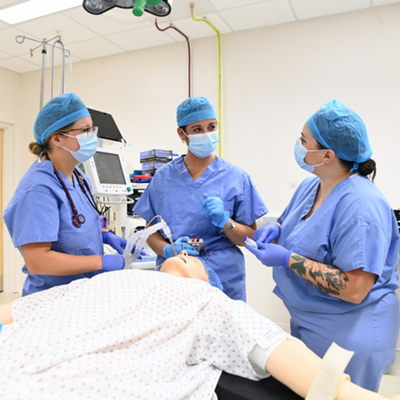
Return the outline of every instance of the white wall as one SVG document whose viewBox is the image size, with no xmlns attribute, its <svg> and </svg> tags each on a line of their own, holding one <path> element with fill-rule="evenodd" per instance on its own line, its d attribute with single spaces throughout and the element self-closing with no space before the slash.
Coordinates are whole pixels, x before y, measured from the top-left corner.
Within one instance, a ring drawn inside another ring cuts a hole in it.
<svg viewBox="0 0 400 400">
<path fill-rule="evenodd" d="M 400 5 L 393 5 L 336 16 L 235 33 L 222 36 L 223 77 L 222 126 L 224 158 L 242 167 L 250 173 L 273 217 L 278 216 L 288 202 L 295 188 L 307 174 L 298 167 L 293 158 L 293 147 L 306 119 L 325 102 L 334 98 L 354 109 L 365 120 L 378 169 L 377 184 L 394 208 L 400 206 L 400 188 L 396 181 L 396 172 L 400 170 L 400 161 L 397 155 L 400 142 L 398 118 L 400 102 L 400 55 L 399 48 L 400 26 Z M 187 97 L 187 57 L 186 42 L 74 64 L 74 90 L 88 106 L 111 113 L 125 138 L 132 146 L 125 152 L 132 170 L 139 167 L 139 152 L 153 148 L 173 149 L 176 153 L 185 153 L 185 148 L 176 135 L 175 111 L 178 104 Z M 9 111 L 21 133 L 21 141 L 15 144 L 17 153 L 24 156 L 11 164 L 10 168 L 18 165 L 19 175 L 28 168 L 33 158 L 27 155 L 26 146 L 32 139 L 32 126 L 38 110 L 40 83 L 40 71 L 23 75 L 14 85 L 20 86 L 19 104 L 14 104 Z M 193 95 L 205 95 L 218 106 L 218 77 L 217 38 L 208 38 L 191 42 L 193 58 Z M 252 301 L 257 307 L 276 300 L 270 289 L 273 285 L 269 282 L 262 291 L 257 281 Z M 13 85 L 5 93 L 14 96 Z M 258 274 L 252 269 L 252 279 L 257 279 Z M 18 110 L 18 121 L 15 117 L 15 105 Z M 48 88 L 44 99 L 49 99 Z"/>
</svg>

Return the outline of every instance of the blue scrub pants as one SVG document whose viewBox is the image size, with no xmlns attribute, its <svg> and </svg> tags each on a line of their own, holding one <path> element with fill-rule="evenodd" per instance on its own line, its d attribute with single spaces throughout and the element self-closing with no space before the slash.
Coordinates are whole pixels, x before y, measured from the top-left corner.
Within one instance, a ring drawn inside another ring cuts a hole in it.
<svg viewBox="0 0 400 400">
<path fill-rule="evenodd" d="M 355 352 L 345 372 L 349 374 L 353 383 L 377 393 L 382 376 L 394 363 L 396 355 L 396 347 L 398 339 L 400 322 L 399 299 L 396 293 L 392 292 L 386 295 L 376 302 L 343 314 L 323 314 L 306 312 L 287 307 L 291 315 L 291 334 L 302 341 L 321 358 L 333 342 L 344 348 Z"/>
</svg>

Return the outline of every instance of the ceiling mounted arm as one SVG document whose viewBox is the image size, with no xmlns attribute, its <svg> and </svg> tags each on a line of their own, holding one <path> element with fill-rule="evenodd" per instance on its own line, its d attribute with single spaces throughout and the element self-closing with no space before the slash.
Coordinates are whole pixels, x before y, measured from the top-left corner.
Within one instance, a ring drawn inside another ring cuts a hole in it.
<svg viewBox="0 0 400 400">
<path fill-rule="evenodd" d="M 171 6 L 167 0 L 84 0 L 82 5 L 85 10 L 90 13 L 94 15 L 99 15 L 116 7 L 120 8 L 127 9 L 133 8 L 133 14 L 136 16 L 141 16 L 144 11 L 154 15 L 157 17 L 164 17 L 170 14 L 171 10 Z"/>
</svg>

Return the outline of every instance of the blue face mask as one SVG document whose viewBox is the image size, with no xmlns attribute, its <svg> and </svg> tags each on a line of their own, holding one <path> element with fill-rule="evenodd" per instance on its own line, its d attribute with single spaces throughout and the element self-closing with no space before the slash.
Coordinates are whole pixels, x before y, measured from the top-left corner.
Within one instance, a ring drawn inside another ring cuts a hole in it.
<svg viewBox="0 0 400 400">
<path fill-rule="evenodd" d="M 61 147 L 66 150 L 70 152 L 77 161 L 82 163 L 93 157 L 96 152 L 97 148 L 98 139 L 96 135 L 89 137 L 84 134 L 75 136 L 66 135 L 64 136 L 72 137 L 78 140 L 80 147 L 78 151 L 72 151 L 62 146 Z"/>
<path fill-rule="evenodd" d="M 296 141 L 294 150 L 295 158 L 299 166 L 303 169 L 311 173 L 314 171 L 315 167 L 317 167 L 323 165 L 324 163 L 319 164 L 317 165 L 313 165 L 307 164 L 304 160 L 308 152 L 313 152 L 326 151 L 324 150 L 309 150 L 302 145 L 300 138 Z"/>
<path fill-rule="evenodd" d="M 191 152 L 196 156 L 200 158 L 205 158 L 209 156 L 213 153 L 217 146 L 219 142 L 218 130 L 210 132 L 199 134 L 195 134 L 187 135 L 182 129 L 182 131 L 189 139 L 189 143 L 188 147 Z"/>
</svg>

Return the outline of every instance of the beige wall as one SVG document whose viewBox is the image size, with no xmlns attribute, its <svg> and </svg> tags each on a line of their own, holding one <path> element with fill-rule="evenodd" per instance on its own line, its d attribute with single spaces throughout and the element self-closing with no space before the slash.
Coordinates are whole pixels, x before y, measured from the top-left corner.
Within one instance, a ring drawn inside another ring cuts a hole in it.
<svg viewBox="0 0 400 400">
<path fill-rule="evenodd" d="M 16 187 L 18 182 L 24 171 L 21 160 L 25 158 L 27 152 L 20 151 L 17 143 L 21 143 L 21 121 L 23 118 L 21 112 L 21 81 L 22 79 L 20 75 L 0 68 L 0 127 L 3 131 L 3 150 L 2 154 L 3 172 L 3 183 L 1 195 L 2 199 L 3 209 L 9 201 Z M 19 253 L 13 246 L 4 223 L 1 218 L 1 227 L 3 234 L 3 245 L 4 289 L 10 291 L 19 290 L 22 282 L 22 274 L 20 271 L 23 265 L 23 260 Z M 0 209 L 2 217 L 4 211 Z"/>
<path fill-rule="evenodd" d="M 359 113 L 366 123 L 378 168 L 377 184 L 394 208 L 400 206 L 400 187 L 395 180 L 400 167 L 398 152 L 400 141 L 398 117 L 400 102 L 400 54 L 399 49 L 400 27 L 400 5 L 392 5 L 348 14 L 241 32 L 222 36 L 223 78 L 223 104 L 222 108 L 223 158 L 240 166 L 250 173 L 269 209 L 271 216 L 278 216 L 288 202 L 295 188 L 307 174 L 298 167 L 293 158 L 293 145 L 305 121 L 320 105 L 334 98 L 343 102 Z M 153 147 L 171 149 L 178 154 L 186 151 L 176 134 L 175 111 L 177 106 L 187 95 L 187 50 L 184 42 L 101 59 L 78 63 L 73 65 L 74 89 L 88 106 L 111 113 L 125 138 L 132 146 L 126 149 L 130 169 L 139 168 L 139 152 Z M 1 104 L 5 102 L 6 110 L 0 109 L 0 119 L 15 124 L 20 141 L 15 144 L 15 154 L 21 155 L 10 162 L 9 168 L 16 168 L 18 179 L 34 159 L 27 155 L 26 145 L 32 140 L 32 126 L 39 107 L 40 71 L 19 76 L 0 69 L 0 78 L 12 76 L 2 93 Z M 216 105 L 218 104 L 217 41 L 214 37 L 191 42 L 193 55 L 193 95 L 205 95 Z M 269 288 L 263 291 L 260 286 L 252 301 L 264 310 L 266 304 L 273 305 L 277 302 Z M 45 100 L 49 99 L 49 84 L 47 84 Z"/>
</svg>

